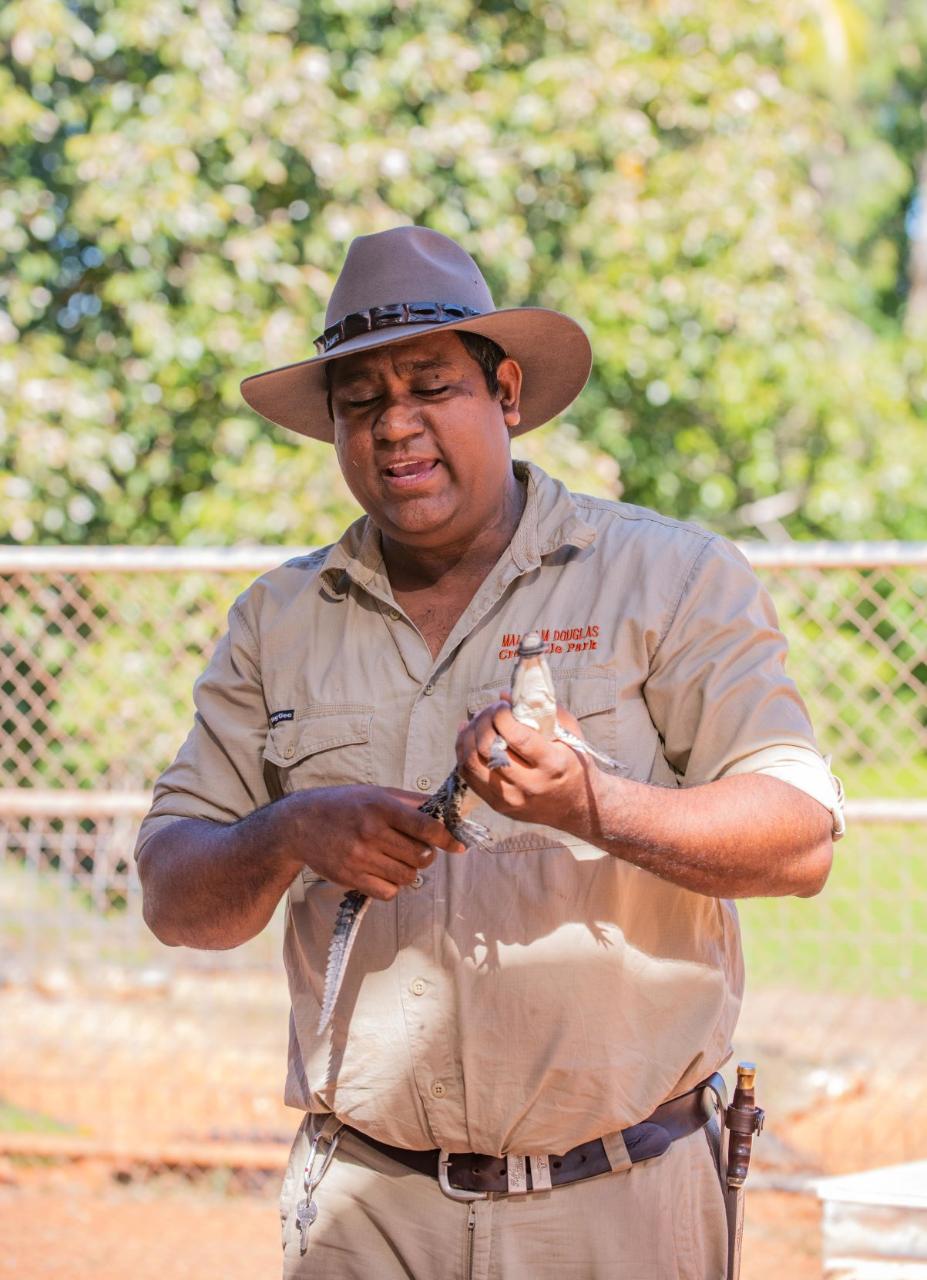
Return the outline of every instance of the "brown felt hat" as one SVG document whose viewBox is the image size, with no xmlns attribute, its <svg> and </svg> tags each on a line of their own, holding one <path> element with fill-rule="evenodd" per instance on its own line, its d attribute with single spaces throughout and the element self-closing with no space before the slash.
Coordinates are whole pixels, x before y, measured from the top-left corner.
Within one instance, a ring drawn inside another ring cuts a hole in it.
<svg viewBox="0 0 927 1280">
<path fill-rule="evenodd" d="M 328 415 L 324 366 L 332 360 L 445 329 L 468 331 L 489 337 L 522 366 L 524 376 L 520 407 L 521 421 L 511 434 L 518 435 L 543 424 L 567 407 L 586 384 L 593 356 L 585 333 L 575 321 L 556 311 L 535 306 L 497 310 L 483 276 L 473 259 L 455 242 L 429 228 L 406 226 L 353 240 L 326 311 L 325 332 L 316 341 L 318 356 L 246 378 L 240 386 L 246 402 L 265 418 L 297 432 L 332 443 L 334 427 Z"/>
</svg>

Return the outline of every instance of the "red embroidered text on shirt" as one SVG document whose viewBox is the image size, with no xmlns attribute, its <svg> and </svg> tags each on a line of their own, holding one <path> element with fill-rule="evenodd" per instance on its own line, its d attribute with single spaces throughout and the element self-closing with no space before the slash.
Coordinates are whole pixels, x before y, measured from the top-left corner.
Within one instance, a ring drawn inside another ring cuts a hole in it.
<svg viewBox="0 0 927 1280">
<path fill-rule="evenodd" d="M 548 646 L 548 652 L 552 654 L 597 650 L 600 627 L 594 623 L 580 626 L 561 628 L 537 628 L 542 639 Z M 522 637 L 522 633 L 504 633 L 498 656 L 501 661 L 511 660 L 517 657 L 518 647 Z"/>
</svg>

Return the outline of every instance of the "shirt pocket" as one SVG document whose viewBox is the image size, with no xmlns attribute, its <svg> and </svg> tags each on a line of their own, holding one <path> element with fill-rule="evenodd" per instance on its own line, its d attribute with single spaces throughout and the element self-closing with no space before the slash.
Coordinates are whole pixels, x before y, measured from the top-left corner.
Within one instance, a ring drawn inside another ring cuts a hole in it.
<svg viewBox="0 0 927 1280">
<path fill-rule="evenodd" d="M 283 794 L 314 787 L 373 783 L 373 762 L 370 738 L 374 707 L 366 704 L 314 704 L 297 713 L 294 720 L 282 722 L 270 728 L 263 753 L 265 761 L 274 768 Z M 290 889 L 290 904 L 295 907 L 304 902 L 307 888 L 323 880 L 308 865 L 295 879 Z"/>
<path fill-rule="evenodd" d="M 276 768 L 284 795 L 306 788 L 315 787 L 374 783 L 371 732 L 374 709 L 370 704 L 314 704 L 296 714 L 294 720 L 280 723 L 270 728 L 263 753 L 265 760 Z"/>
<path fill-rule="evenodd" d="M 630 774 L 629 764 L 621 758 L 619 733 L 618 684 L 617 676 L 611 673 L 582 673 L 567 675 L 560 683 L 555 676 L 554 682 L 559 702 L 567 707 L 579 721 L 582 737 L 598 750 L 616 761 L 623 776 Z"/>
</svg>

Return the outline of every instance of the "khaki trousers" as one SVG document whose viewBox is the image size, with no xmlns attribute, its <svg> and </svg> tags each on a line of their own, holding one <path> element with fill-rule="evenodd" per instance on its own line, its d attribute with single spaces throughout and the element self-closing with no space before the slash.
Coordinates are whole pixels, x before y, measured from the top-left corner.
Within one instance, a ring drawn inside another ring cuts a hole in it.
<svg viewBox="0 0 927 1280">
<path fill-rule="evenodd" d="M 281 1196 L 285 1280 L 724 1280 L 726 1265 L 725 1211 L 718 1178 L 704 1130 L 674 1143 L 664 1155 L 626 1170 L 540 1192 L 464 1204 L 445 1198 L 436 1180 L 403 1167 L 350 1134 L 344 1135 L 329 1168 L 314 1195 L 319 1217 L 309 1231 L 307 1252 L 301 1256 L 295 1209 L 303 1194 L 302 1177 L 308 1146 L 305 1121 L 293 1146 Z"/>
</svg>

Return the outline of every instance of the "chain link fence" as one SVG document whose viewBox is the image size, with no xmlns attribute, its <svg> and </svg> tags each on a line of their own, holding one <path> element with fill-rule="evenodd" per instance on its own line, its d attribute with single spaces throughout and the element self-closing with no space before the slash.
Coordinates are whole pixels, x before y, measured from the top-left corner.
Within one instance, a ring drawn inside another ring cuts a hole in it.
<svg viewBox="0 0 927 1280">
<path fill-rule="evenodd" d="M 0 1150 L 144 1150 L 163 1163 L 209 1163 L 235 1143 L 239 1165 L 277 1163 L 296 1119 L 280 1105 L 288 1009 L 279 956 L 280 917 L 258 939 L 232 952 L 211 953 L 161 947 L 143 927 L 132 849 L 149 788 L 186 733 L 191 713 L 190 689 L 224 627 L 228 605 L 256 574 L 286 559 L 286 547 L 223 551 L 183 549 L 2 549 L 0 560 Z M 742 903 L 750 988 L 736 1048 L 766 1068 L 768 1110 L 782 1119 L 764 1146 L 770 1169 L 785 1179 L 804 1170 L 837 1171 L 927 1155 L 927 1086 L 917 1065 L 927 1044 L 923 1015 L 927 987 L 927 544 L 791 544 L 744 548 L 774 597 L 791 649 L 790 670 L 806 697 L 823 751 L 831 754 L 848 793 L 850 833 L 837 849 L 832 879 L 821 897 Z M 880 1135 L 896 1120 L 893 1150 L 883 1152 Z"/>
</svg>

